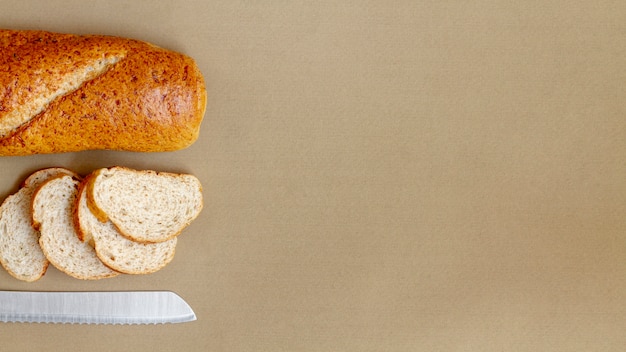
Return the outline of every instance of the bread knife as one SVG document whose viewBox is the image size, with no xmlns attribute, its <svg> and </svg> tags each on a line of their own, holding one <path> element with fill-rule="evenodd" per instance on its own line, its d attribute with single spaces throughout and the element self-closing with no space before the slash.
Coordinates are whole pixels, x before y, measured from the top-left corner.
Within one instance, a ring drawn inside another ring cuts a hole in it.
<svg viewBox="0 0 626 352">
<path fill-rule="evenodd" d="M 106 292 L 46 292 L 24 291 L 0 291 L 0 322 L 62 323 L 83 324 L 149 324 L 182 323 L 196 320 L 196 316 L 191 307 L 177 294 L 169 291 L 128 291 Z"/>
</svg>

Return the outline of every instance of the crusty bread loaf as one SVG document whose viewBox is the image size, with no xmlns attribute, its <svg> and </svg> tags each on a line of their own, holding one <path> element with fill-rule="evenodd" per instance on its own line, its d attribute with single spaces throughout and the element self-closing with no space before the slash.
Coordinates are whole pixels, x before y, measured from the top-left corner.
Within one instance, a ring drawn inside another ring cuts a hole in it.
<svg viewBox="0 0 626 352">
<path fill-rule="evenodd" d="M 93 243 L 97 255 L 104 264 L 117 271 L 127 274 L 146 274 L 158 271 L 170 262 L 174 256 L 177 241 L 176 237 L 167 241 L 159 243 L 140 243 L 134 242 L 121 235 L 116 228 L 110 221 L 100 222 L 89 209 L 87 202 L 85 182 L 83 182 L 80 188 L 74 215 L 74 219 L 79 236 L 83 241 Z"/>
<path fill-rule="evenodd" d="M 47 168 L 33 173 L 24 181 L 17 192 L 7 197 L 0 207 L 0 262 L 9 274 L 20 280 L 31 282 L 38 280 L 45 274 L 49 263 L 38 243 L 40 234 L 32 225 L 31 205 L 34 192 L 45 181 L 61 175 L 78 176 L 71 171 L 63 168 Z"/>
<path fill-rule="evenodd" d="M 162 173 L 146 170 L 133 170 L 122 166 L 95 170 L 87 185 L 88 205 L 96 217 L 102 222 L 111 221 L 122 235 L 135 242 L 154 243 L 166 241 L 175 237 L 197 217 L 203 208 L 202 188 L 200 182 L 195 176 L 187 174 Z"/>
<path fill-rule="evenodd" d="M 108 36 L 90 35 L 81 36 L 37 31 L 0 30 L 0 134 L 0 155 L 21 155 L 68 152 L 96 149 L 139 151 L 145 152 L 178 150 L 187 147 L 197 139 L 206 104 L 206 92 L 202 75 L 193 59 L 182 54 L 160 48 L 144 42 Z"/>
<path fill-rule="evenodd" d="M 50 262 L 58 269 L 75 278 L 87 280 L 93 280 L 117 276 L 119 273 L 104 265 L 98 258 L 93 247 L 79 240 L 74 226 L 73 217 L 74 206 L 76 201 L 80 182 L 76 178 L 69 176 L 60 176 L 45 182 L 34 194 L 32 208 L 33 224 L 41 233 L 39 243 L 43 252 Z"/>
</svg>

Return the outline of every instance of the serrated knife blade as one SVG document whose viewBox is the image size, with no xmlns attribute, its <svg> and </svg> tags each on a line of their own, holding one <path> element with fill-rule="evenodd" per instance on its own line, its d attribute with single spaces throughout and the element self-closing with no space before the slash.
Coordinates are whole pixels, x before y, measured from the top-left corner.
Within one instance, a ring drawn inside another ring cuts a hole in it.
<svg viewBox="0 0 626 352">
<path fill-rule="evenodd" d="M 180 296 L 170 291 L 135 291 L 99 292 L 46 292 L 24 291 L 0 291 L 0 322 L 66 323 L 83 324 L 147 324 L 180 323 L 196 320 L 195 314 L 191 308 Z"/>
</svg>

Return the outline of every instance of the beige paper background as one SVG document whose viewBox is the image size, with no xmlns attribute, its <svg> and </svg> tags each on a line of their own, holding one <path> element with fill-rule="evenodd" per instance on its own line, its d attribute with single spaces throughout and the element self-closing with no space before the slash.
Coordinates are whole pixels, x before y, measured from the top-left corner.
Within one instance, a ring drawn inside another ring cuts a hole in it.
<svg viewBox="0 0 626 352">
<path fill-rule="evenodd" d="M 0 195 L 7 196 L 30 171 L 59 164 L 84 173 L 98 167 L 114 165 L 193 173 L 202 180 L 207 205 L 199 219 L 182 235 L 175 260 L 163 271 L 147 276 L 88 282 L 73 280 L 52 268 L 40 282 L 25 285 L 0 270 L 1 289 L 48 290 L 91 290 L 164 289 L 179 292 L 196 310 L 198 322 L 159 326 L 101 326 L 0 324 L 1 350 L 138 351 L 622 351 L 626 343 L 626 89 L 626 3 L 611 1 L 268 1 L 0 1 L 0 27 L 117 35 L 149 41 L 194 56 L 206 77 L 210 99 L 200 140 L 186 151 L 161 154 L 93 152 L 0 159 Z"/>
</svg>

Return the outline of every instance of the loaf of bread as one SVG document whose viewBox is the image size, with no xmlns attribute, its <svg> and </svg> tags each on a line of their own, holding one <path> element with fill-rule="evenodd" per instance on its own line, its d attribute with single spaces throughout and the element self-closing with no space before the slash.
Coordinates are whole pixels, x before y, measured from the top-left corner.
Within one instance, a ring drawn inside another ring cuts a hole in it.
<svg viewBox="0 0 626 352">
<path fill-rule="evenodd" d="M 36 31 L 0 30 L 0 131 L 0 155 L 26 155 L 44 153 L 57 153 L 99 149 L 147 152 L 171 151 L 186 148 L 198 138 L 200 126 L 205 112 L 207 95 L 202 74 L 192 58 L 145 42 L 109 36 L 87 35 L 83 36 Z"/>
</svg>

